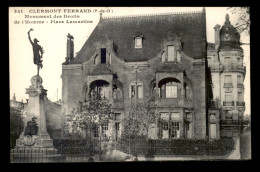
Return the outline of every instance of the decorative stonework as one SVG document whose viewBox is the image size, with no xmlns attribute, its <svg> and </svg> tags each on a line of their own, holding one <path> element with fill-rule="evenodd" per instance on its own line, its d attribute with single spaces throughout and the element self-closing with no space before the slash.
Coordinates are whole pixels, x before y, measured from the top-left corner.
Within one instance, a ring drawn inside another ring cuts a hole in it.
<svg viewBox="0 0 260 172">
<path fill-rule="evenodd" d="M 112 74 L 110 75 L 102 75 L 88 76 L 88 82 L 89 84 L 96 80 L 104 80 L 110 83 L 111 83 L 111 82 L 113 79 L 113 75 Z"/>
<path fill-rule="evenodd" d="M 179 80 L 180 81 L 184 80 L 183 79 L 183 73 L 178 73 L 170 72 L 167 72 L 163 73 L 156 73 L 156 77 L 158 82 L 163 79 L 166 78 L 170 77 L 171 78 L 175 78 Z"/>
</svg>

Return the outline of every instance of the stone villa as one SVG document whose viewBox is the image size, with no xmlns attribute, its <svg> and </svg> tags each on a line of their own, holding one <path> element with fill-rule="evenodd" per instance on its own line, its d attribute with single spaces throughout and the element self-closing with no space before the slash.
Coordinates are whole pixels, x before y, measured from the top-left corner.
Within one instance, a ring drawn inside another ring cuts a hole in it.
<svg viewBox="0 0 260 172">
<path fill-rule="evenodd" d="M 100 17 L 100 21 L 75 58 L 74 55 L 74 38 L 69 34 L 67 38 L 67 55 L 66 60 L 62 65 L 62 117 L 68 114 L 78 106 L 79 101 L 89 100 L 92 92 L 96 91 L 103 97 L 108 99 L 113 106 L 115 118 L 102 126 L 102 132 L 115 132 L 120 135 L 122 127 L 122 120 L 130 110 L 133 104 L 140 104 L 149 103 L 149 110 L 153 110 L 156 114 L 155 123 L 149 124 L 148 137 L 152 139 L 173 139 L 186 138 L 191 139 L 198 138 L 203 139 L 208 137 L 212 139 L 218 139 L 230 130 L 230 126 L 223 126 L 221 119 L 231 118 L 238 119 L 243 115 L 244 108 L 243 93 L 243 82 L 245 74 L 245 69 L 242 64 L 243 60 L 243 52 L 239 43 L 239 35 L 227 17 L 224 26 L 215 25 L 215 44 L 206 42 L 206 12 L 204 7 L 202 11 L 138 16 L 112 17 Z M 231 130 L 235 129 L 232 124 Z M 219 132 L 223 129 L 223 133 Z"/>
</svg>

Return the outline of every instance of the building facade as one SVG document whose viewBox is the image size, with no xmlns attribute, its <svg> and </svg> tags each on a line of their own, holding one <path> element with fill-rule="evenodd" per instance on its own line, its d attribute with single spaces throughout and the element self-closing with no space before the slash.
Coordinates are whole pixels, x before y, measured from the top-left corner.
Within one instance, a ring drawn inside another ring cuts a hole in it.
<svg viewBox="0 0 260 172">
<path fill-rule="evenodd" d="M 228 13 L 226 16 L 224 25 L 222 27 L 218 24 L 214 27 L 215 33 L 215 43 L 208 43 L 207 54 L 207 60 L 211 75 L 213 96 L 209 113 L 210 118 L 209 122 L 210 138 L 216 138 L 228 136 L 238 136 L 241 128 L 243 125 L 243 117 L 245 109 L 244 94 L 244 84 L 243 84 L 246 72 L 246 68 L 243 64 L 244 57 L 243 50 L 240 45 L 240 35 L 237 31 L 235 27 L 230 23 Z"/>
<path fill-rule="evenodd" d="M 162 139 L 199 138 L 203 139 L 207 137 L 208 127 L 207 111 L 206 76 L 206 58 L 207 54 L 206 31 L 206 13 L 204 8 L 202 11 L 196 12 L 178 13 L 159 15 L 133 16 L 117 17 L 100 17 L 100 21 L 90 36 L 76 56 L 74 57 L 74 37 L 68 34 L 67 41 L 67 55 L 66 60 L 62 65 L 62 115 L 65 116 L 78 106 L 79 101 L 89 100 L 94 90 L 112 104 L 115 116 L 109 123 L 102 125 L 102 132 L 110 131 L 118 134 L 123 132 L 123 126 L 122 119 L 129 117 L 132 108 L 136 105 L 148 105 L 148 114 L 151 110 L 155 113 L 154 120 L 148 124 L 148 137 L 152 139 Z"/>
</svg>

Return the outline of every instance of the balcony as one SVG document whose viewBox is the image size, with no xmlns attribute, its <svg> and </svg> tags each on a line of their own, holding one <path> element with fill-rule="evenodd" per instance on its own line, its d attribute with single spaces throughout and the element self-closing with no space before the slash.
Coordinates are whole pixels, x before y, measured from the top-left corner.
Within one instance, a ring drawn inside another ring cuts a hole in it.
<svg viewBox="0 0 260 172">
<path fill-rule="evenodd" d="M 246 67 L 242 65 L 238 65 L 234 64 L 235 65 L 225 65 L 224 68 L 225 71 L 242 72 L 245 72 L 246 71 Z"/>
<path fill-rule="evenodd" d="M 231 83 L 224 83 L 224 87 L 233 87 L 233 84 Z"/>
<path fill-rule="evenodd" d="M 234 106 L 234 101 L 223 101 L 223 106 Z"/>
<path fill-rule="evenodd" d="M 246 126 L 250 123 L 249 122 L 248 120 L 238 120 L 226 119 L 224 120 L 220 120 L 220 125 L 234 125 L 232 126 L 237 125 L 235 126 L 240 125 Z"/>
<path fill-rule="evenodd" d="M 245 106 L 245 102 L 241 101 L 237 101 L 236 104 L 236 106 L 243 106 L 244 107 Z"/>
</svg>

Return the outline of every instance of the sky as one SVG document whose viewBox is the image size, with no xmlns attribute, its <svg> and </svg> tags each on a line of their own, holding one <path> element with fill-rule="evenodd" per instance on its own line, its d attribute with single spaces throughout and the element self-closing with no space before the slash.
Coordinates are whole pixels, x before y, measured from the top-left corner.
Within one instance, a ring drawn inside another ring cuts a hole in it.
<svg viewBox="0 0 260 172">
<path fill-rule="evenodd" d="M 62 82 L 61 78 L 62 68 L 62 64 L 65 60 L 66 54 L 66 48 L 67 34 L 69 33 L 74 36 L 74 53 L 78 52 L 81 48 L 98 23 L 100 16 L 98 10 L 104 10 L 103 16 L 114 16 L 137 15 L 144 14 L 167 13 L 193 11 L 201 11 L 203 7 L 119 7 L 75 7 L 71 8 L 67 7 L 10 7 L 9 10 L 9 59 L 10 81 L 10 98 L 11 100 L 15 92 L 16 101 L 25 101 L 29 98 L 24 89 L 29 88 L 31 77 L 37 74 L 37 66 L 33 64 L 33 54 L 32 47 L 29 41 L 27 32 L 33 27 L 31 34 L 32 39 L 36 38 L 41 42 L 37 43 L 42 46 L 44 50 L 43 59 L 43 67 L 40 71 L 40 75 L 43 80 L 43 85 L 46 90 L 47 88 L 47 97 L 52 101 L 56 101 L 61 98 L 62 90 Z M 214 43 L 214 27 L 216 24 L 223 25 L 225 21 L 225 16 L 228 12 L 230 18 L 231 25 L 235 25 L 238 16 L 226 8 L 228 7 L 206 7 L 207 41 Z M 250 105 L 250 49 L 249 45 L 243 45 L 242 47 L 244 51 L 244 65 L 246 65 L 246 76 L 244 81 L 245 89 L 244 97 L 246 104 L 245 114 L 251 114 Z M 56 9 L 65 9 L 90 9 L 91 13 L 56 13 L 58 15 L 62 15 L 63 19 L 54 18 L 54 13 L 34 13 L 38 10 L 45 9 L 49 10 Z M 87 23 L 67 24 L 66 19 L 71 20 L 83 20 L 94 21 L 91 23 Z M 47 18 L 43 19 L 31 18 L 26 18 L 26 15 L 34 16 L 39 15 L 52 15 L 52 19 Z M 38 20 L 46 22 L 43 24 L 21 24 L 27 20 L 34 21 Z M 250 43 L 249 36 L 242 34 L 241 37 L 241 42 L 246 43 Z M 80 18 L 64 18 L 64 15 L 79 15 Z M 50 20 L 63 20 L 65 23 L 51 23 Z"/>
</svg>

